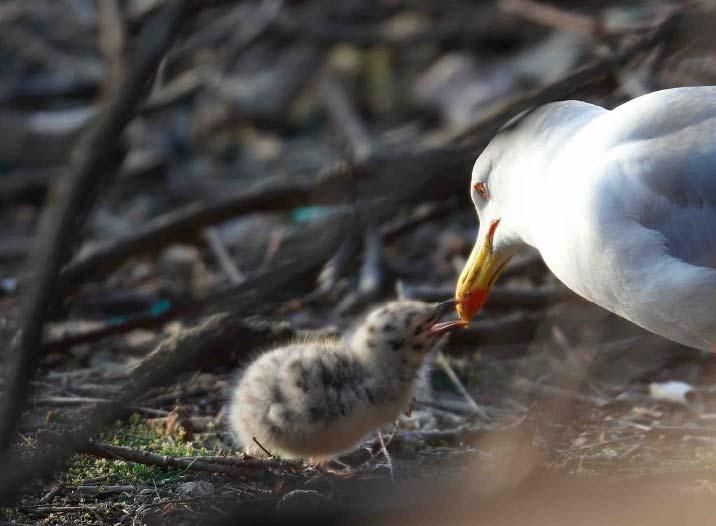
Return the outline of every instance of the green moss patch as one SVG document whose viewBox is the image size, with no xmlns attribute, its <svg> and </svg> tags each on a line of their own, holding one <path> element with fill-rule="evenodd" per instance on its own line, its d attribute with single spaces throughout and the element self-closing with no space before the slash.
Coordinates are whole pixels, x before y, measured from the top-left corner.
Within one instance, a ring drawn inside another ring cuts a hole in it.
<svg viewBox="0 0 716 526">
<path fill-rule="evenodd" d="M 170 469 L 118 460 L 98 458 L 83 454 L 78 454 L 71 457 L 68 463 L 66 483 L 72 485 L 80 485 L 88 481 L 100 481 L 104 483 L 120 481 L 124 484 L 169 483 L 175 481 L 184 474 L 185 470 Z M 179 425 L 171 434 L 162 431 L 142 421 L 139 415 L 132 415 L 128 422 L 118 422 L 99 436 L 96 440 L 108 444 L 139 449 L 159 454 L 176 457 L 216 455 L 216 452 L 195 446 L 193 442 L 185 439 L 186 435 Z"/>
</svg>

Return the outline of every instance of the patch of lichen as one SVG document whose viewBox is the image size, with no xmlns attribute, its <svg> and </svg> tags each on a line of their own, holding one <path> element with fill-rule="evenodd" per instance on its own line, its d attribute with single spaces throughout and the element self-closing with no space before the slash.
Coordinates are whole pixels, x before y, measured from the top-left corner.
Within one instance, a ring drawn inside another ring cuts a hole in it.
<svg viewBox="0 0 716 526">
<path fill-rule="evenodd" d="M 0 508 L 0 520 L 3 524 L 32 525 L 69 526 L 94 526 L 98 524 L 117 524 L 123 516 L 122 510 L 125 503 L 123 499 L 118 499 L 113 502 L 96 500 L 94 502 L 82 499 L 78 502 L 71 502 L 68 506 L 58 505 L 55 510 L 44 512 L 33 503 L 25 510 L 14 508 Z M 53 507 L 49 503 L 47 507 Z"/>
<path fill-rule="evenodd" d="M 159 454 L 177 457 L 196 456 L 208 456 L 216 453 L 201 447 L 197 447 L 193 442 L 186 439 L 186 432 L 179 426 L 173 426 L 172 432 L 168 433 L 160 427 L 148 425 L 140 416 L 135 414 L 127 422 L 118 422 L 103 432 L 96 440 L 111 445 L 134 448 Z M 186 471 L 115 460 L 100 458 L 78 453 L 70 458 L 67 466 L 65 482 L 71 485 L 81 485 L 89 481 L 99 481 L 103 484 L 114 483 L 130 484 L 157 483 L 165 483 L 174 481 Z"/>
<path fill-rule="evenodd" d="M 0 508 L 0 520 L 5 521 L 12 524 L 15 523 L 21 524 L 26 523 L 27 517 L 18 510 L 13 508 Z"/>
</svg>

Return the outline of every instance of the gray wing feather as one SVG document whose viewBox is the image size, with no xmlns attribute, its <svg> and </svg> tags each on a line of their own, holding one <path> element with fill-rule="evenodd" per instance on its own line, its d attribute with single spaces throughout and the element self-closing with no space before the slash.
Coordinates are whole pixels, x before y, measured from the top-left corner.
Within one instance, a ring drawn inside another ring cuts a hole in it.
<svg viewBox="0 0 716 526">
<path fill-rule="evenodd" d="M 630 193 L 638 201 L 630 204 L 629 208 L 635 211 L 635 219 L 645 227 L 657 231 L 664 237 L 667 253 L 694 265 L 716 268 L 716 90 L 699 91 L 691 90 L 675 90 L 671 98 L 660 95 L 664 100 L 652 100 L 649 105 L 653 111 L 654 103 L 660 103 L 656 113 L 648 108 L 629 108 L 630 111 L 645 111 L 639 126 L 622 135 L 620 144 L 613 149 L 610 161 L 624 180 L 624 184 L 642 190 Z M 618 115 L 620 108 L 614 112 Z"/>
</svg>

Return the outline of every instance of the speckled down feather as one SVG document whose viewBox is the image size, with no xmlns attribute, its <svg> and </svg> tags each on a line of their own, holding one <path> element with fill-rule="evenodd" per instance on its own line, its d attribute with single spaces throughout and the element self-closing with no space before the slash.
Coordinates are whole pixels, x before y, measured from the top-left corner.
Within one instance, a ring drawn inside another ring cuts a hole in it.
<svg viewBox="0 0 716 526">
<path fill-rule="evenodd" d="M 371 312 L 346 342 L 334 341 L 297 342 L 271 350 L 258 357 L 244 370 L 232 395 L 230 422 L 233 431 L 247 453 L 253 456 L 265 456 L 264 449 L 274 455 L 286 458 L 309 458 L 315 461 L 331 458 L 356 446 L 365 435 L 394 420 L 408 407 L 412 398 L 415 380 L 426 357 L 440 338 L 428 331 L 439 316 L 434 305 L 411 301 L 390 302 Z"/>
</svg>

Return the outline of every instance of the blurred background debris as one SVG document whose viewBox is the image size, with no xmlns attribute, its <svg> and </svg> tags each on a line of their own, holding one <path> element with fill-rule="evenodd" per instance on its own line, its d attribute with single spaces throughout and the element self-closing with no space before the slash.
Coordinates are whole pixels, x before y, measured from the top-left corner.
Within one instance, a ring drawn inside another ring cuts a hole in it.
<svg viewBox="0 0 716 526">
<path fill-rule="evenodd" d="M 554 279 L 534 252 L 514 259 L 471 328 L 453 333 L 417 395 L 412 412 L 383 433 L 390 462 L 376 436 L 341 459 L 340 471 L 324 472 L 303 464 L 241 458 L 226 431 L 223 408 L 233 371 L 266 347 L 293 337 L 340 336 L 373 304 L 399 296 L 433 302 L 449 298 L 478 228 L 467 190 L 472 163 L 499 126 L 524 109 L 558 99 L 577 98 L 610 108 L 651 90 L 716 82 L 716 7 L 712 2 L 667 0 L 632 2 L 363 0 L 3 0 L 0 9 L 0 355 L 2 359 L 0 445 L 1 524 L 198 524 L 297 509 L 312 513 L 315 523 L 371 517 L 374 523 L 452 523 L 519 524 L 554 510 L 574 492 L 574 505 L 548 524 L 584 523 L 605 511 L 587 496 L 602 495 L 626 510 L 625 493 L 652 524 L 668 524 L 652 509 L 665 501 L 676 507 L 683 495 L 713 496 L 716 461 L 716 362 L 713 357 L 657 338 L 579 298 Z M 445 485 L 429 499 L 423 484 L 436 481 Z M 504 511 L 519 499 L 531 512 Z M 692 517 L 710 508 L 701 500 Z"/>
</svg>

